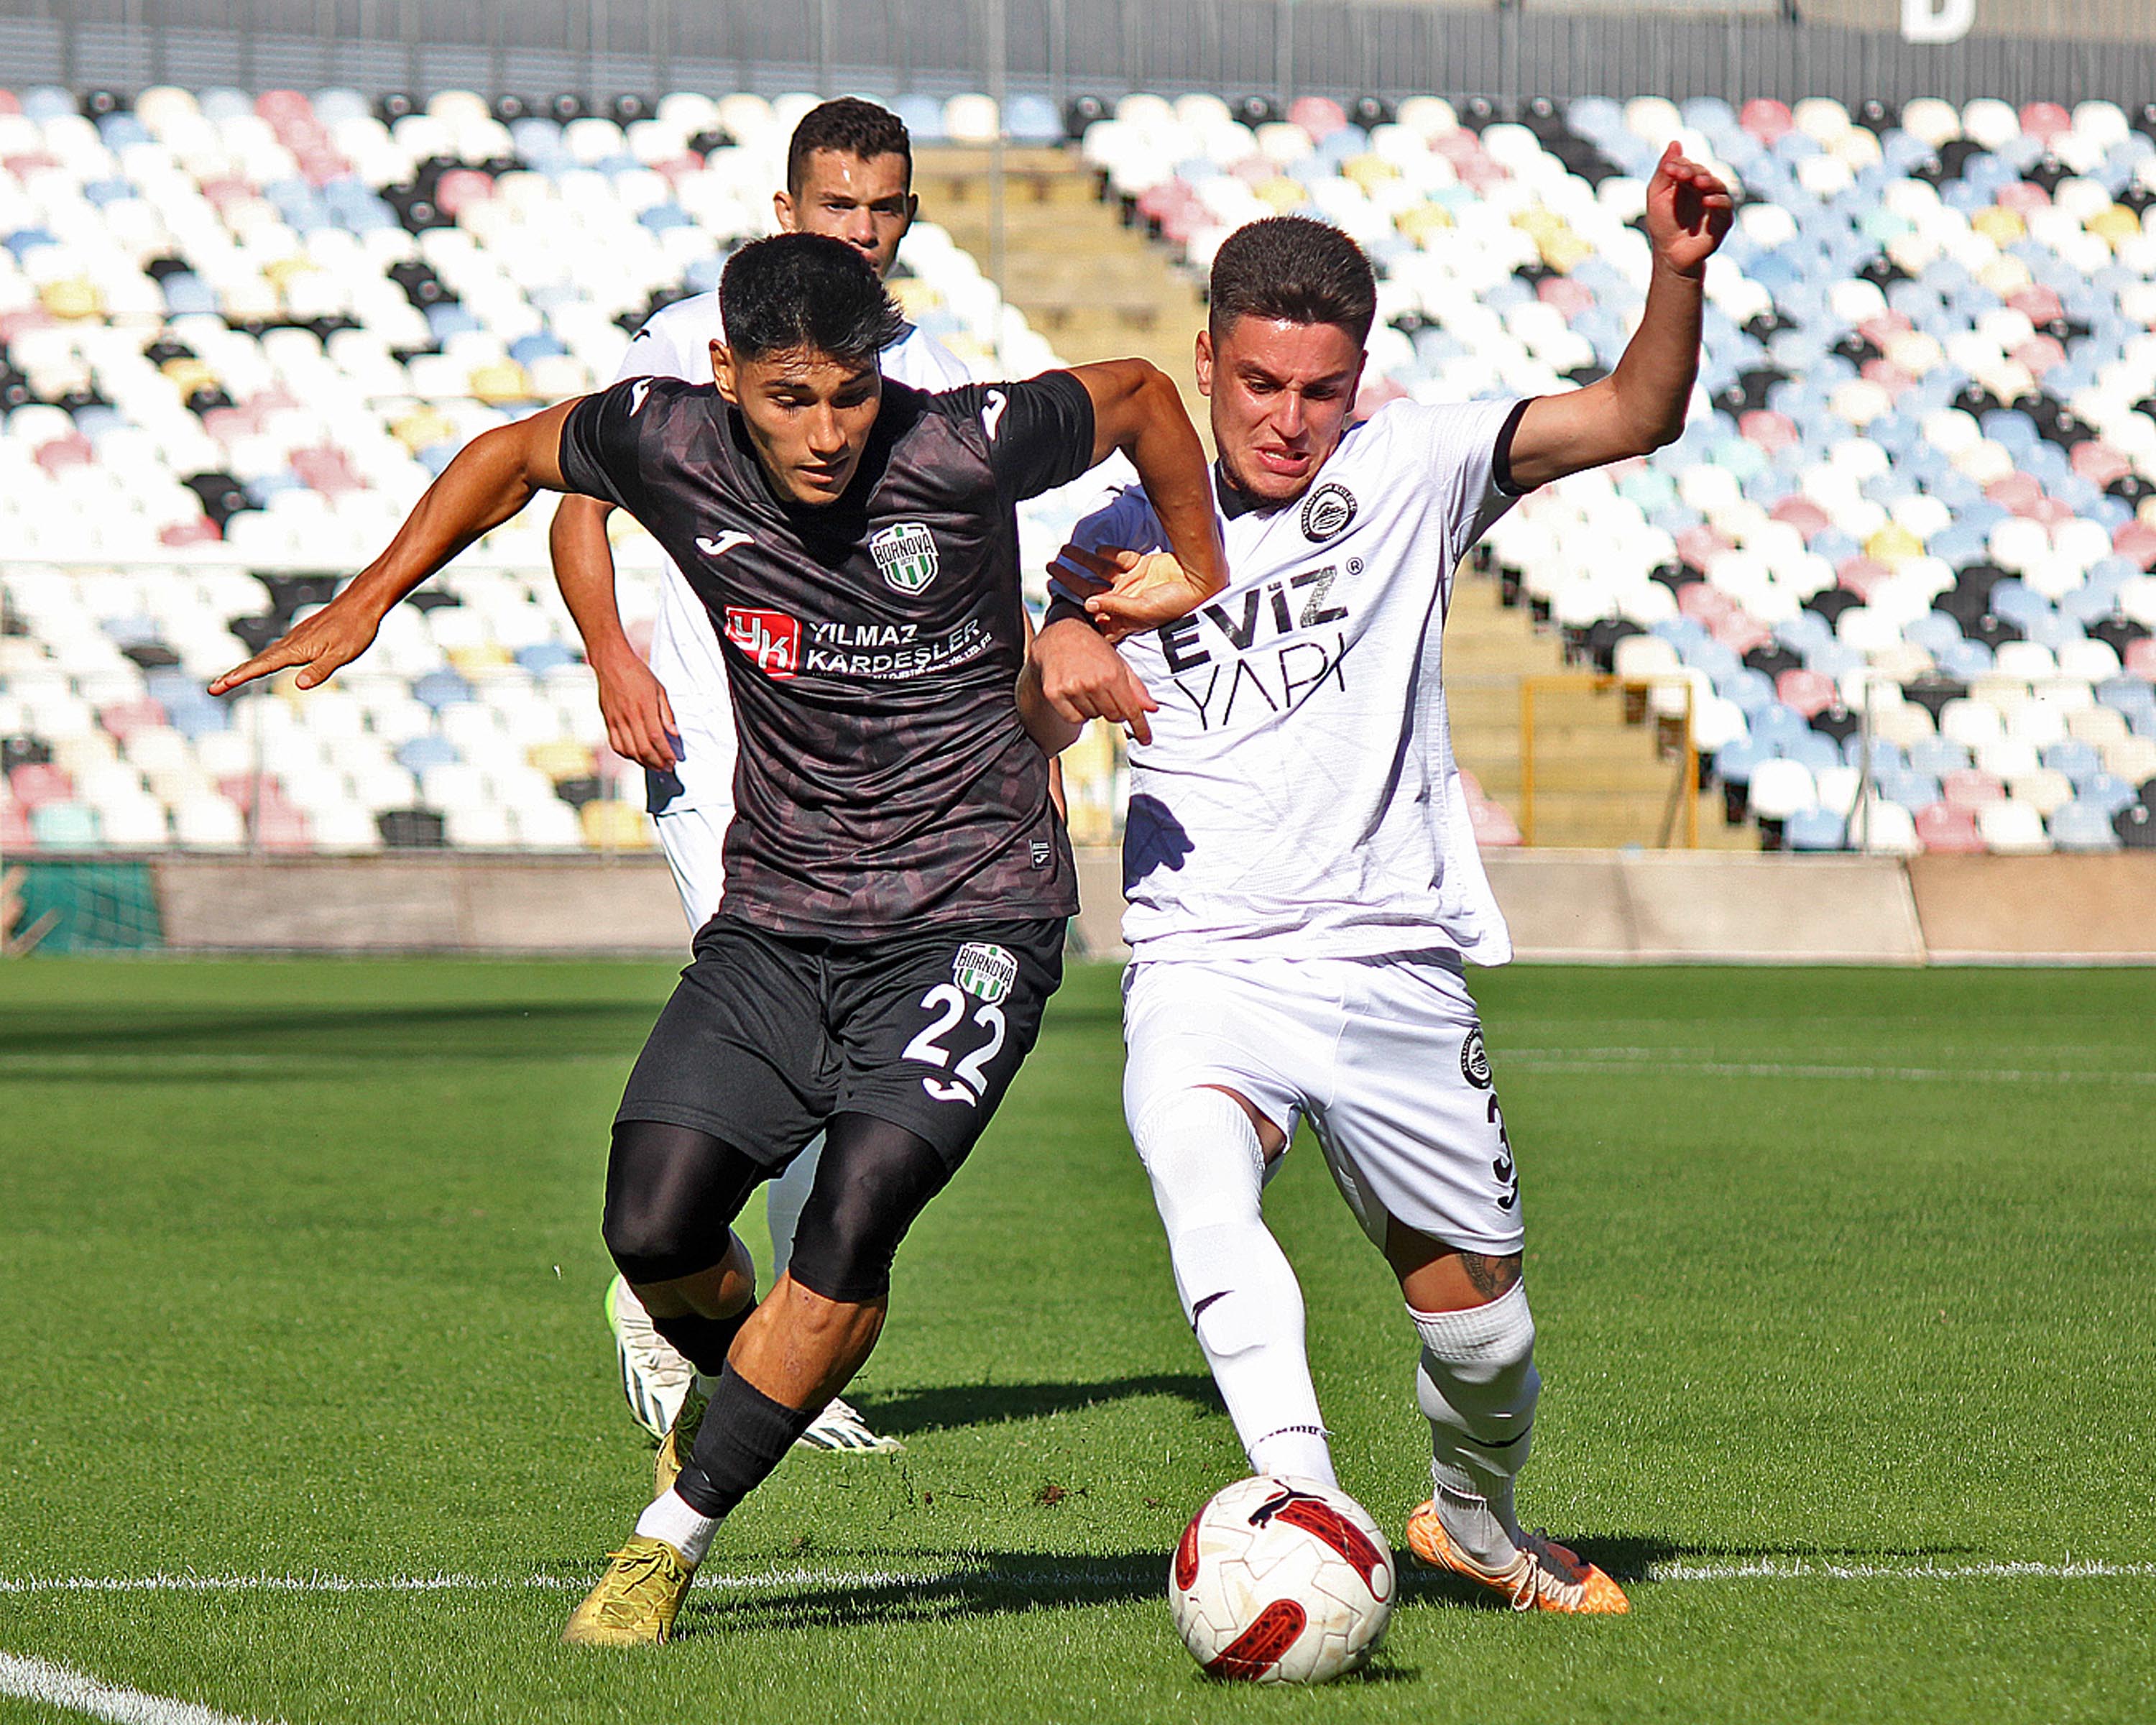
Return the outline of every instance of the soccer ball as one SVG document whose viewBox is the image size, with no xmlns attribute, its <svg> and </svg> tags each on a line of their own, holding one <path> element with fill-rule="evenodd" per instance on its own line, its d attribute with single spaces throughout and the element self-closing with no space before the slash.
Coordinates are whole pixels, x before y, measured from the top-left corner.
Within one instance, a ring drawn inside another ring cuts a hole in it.
<svg viewBox="0 0 2156 1725">
<path fill-rule="evenodd" d="M 1258 1476 L 1228 1486 L 1201 1507 L 1185 1528 L 1170 1566 L 1170 1605 L 1176 1628 L 1194 1658 L 1213 1676 L 1261 1682 L 1318 1683 L 1362 1667 L 1378 1644 L 1389 1620 L 1396 1593 L 1396 1571 L 1389 1541 L 1367 1512 L 1342 1491 Z"/>
</svg>

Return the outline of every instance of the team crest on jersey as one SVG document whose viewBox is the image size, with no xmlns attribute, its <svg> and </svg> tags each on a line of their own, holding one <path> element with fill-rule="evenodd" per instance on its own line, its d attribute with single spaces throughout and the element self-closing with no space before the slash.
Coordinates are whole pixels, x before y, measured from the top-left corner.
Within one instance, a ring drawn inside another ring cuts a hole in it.
<svg viewBox="0 0 2156 1725">
<path fill-rule="evenodd" d="M 1014 954 L 1000 946 L 984 942 L 968 942 L 962 946 L 954 959 L 953 978 L 962 990 L 992 1005 L 1007 998 L 1018 974 L 1018 964 Z"/>
<path fill-rule="evenodd" d="M 868 544 L 886 585 L 904 594 L 919 593 L 933 582 L 941 567 L 937 546 L 927 526 L 918 522 L 902 522 L 872 535 Z"/>
<path fill-rule="evenodd" d="M 1491 1073 L 1481 1032 L 1478 1025 L 1470 1030 L 1463 1044 L 1460 1063 L 1463 1076 L 1469 1084 L 1477 1089 L 1489 1090 L 1492 1084 Z"/>
<path fill-rule="evenodd" d="M 1306 500 L 1300 515 L 1301 529 L 1306 538 L 1315 543 L 1324 543 L 1346 530 L 1353 521 L 1359 507 L 1353 494 L 1342 484 L 1329 482 L 1318 487 Z"/>
<path fill-rule="evenodd" d="M 800 666 L 802 629 L 799 621 L 788 614 L 772 610 L 727 607 L 725 613 L 725 637 L 773 680 L 789 680 L 797 675 Z"/>
</svg>

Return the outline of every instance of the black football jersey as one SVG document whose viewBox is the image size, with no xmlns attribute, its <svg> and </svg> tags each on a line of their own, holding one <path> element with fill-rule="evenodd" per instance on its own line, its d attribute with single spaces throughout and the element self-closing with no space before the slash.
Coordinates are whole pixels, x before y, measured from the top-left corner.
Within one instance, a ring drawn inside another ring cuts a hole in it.
<svg viewBox="0 0 2156 1725">
<path fill-rule="evenodd" d="M 724 911 L 778 932 L 861 938 L 926 922 L 1072 915 L 1077 902 L 1069 842 L 1048 795 L 1047 760 L 1019 724 L 1014 690 L 1024 656 L 1014 503 L 1075 478 L 1090 465 L 1095 429 L 1090 398 L 1075 377 L 1055 372 L 1029 382 L 976 385 L 931 396 L 886 381 L 880 412 L 853 484 L 835 504 L 807 508 L 781 498 L 758 464 L 741 419 L 710 385 L 635 378 L 583 399 L 565 419 L 559 459 L 570 489 L 624 507 L 651 532 L 708 608 L 722 643 L 738 734 L 735 816 L 726 835 Z"/>
</svg>

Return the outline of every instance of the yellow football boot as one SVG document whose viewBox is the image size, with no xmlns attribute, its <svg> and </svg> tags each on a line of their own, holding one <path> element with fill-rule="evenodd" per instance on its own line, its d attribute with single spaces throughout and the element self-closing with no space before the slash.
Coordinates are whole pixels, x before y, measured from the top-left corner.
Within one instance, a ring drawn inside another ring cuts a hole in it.
<svg viewBox="0 0 2156 1725">
<path fill-rule="evenodd" d="M 1506 1596 L 1513 1609 L 1593 1614 L 1629 1613 L 1629 1599 L 1609 1574 L 1539 1531 L 1519 1536 L 1517 1558 L 1502 1571 L 1491 1572 L 1473 1563 L 1448 1537 L 1431 1502 L 1426 1502 L 1410 1514 L 1406 1528 L 1407 1542 L 1417 1558 L 1430 1568 L 1458 1574 Z"/>
<path fill-rule="evenodd" d="M 708 1405 L 708 1399 L 691 1377 L 677 1413 L 660 1443 L 654 1461 L 654 1499 L 665 1495 L 671 1487 L 689 1457 Z"/>
<path fill-rule="evenodd" d="M 681 1552 L 661 1539 L 633 1534 L 621 1550 L 611 1553 L 608 1568 L 572 1614 L 563 1632 L 562 1641 L 572 1645 L 600 1646 L 659 1645 L 670 1638 L 673 1625 L 693 1577 L 693 1568 Z"/>
</svg>

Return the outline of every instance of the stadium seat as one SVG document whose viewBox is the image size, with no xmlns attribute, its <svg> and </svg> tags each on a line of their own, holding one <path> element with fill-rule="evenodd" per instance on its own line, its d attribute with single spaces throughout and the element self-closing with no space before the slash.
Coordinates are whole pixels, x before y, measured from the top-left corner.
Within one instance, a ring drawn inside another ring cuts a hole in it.
<svg viewBox="0 0 2156 1725">
<path fill-rule="evenodd" d="M 2122 841 L 2109 814 L 2090 804 L 2076 802 L 2057 810 L 2049 818 L 2049 832 L 2054 846 L 2061 851 L 2085 852 L 2112 850 L 2120 848 Z"/>
<path fill-rule="evenodd" d="M 1999 855 L 2030 855 L 2046 852 L 2052 847 L 2039 813 L 2030 804 L 2001 798 L 1983 805 L 1975 810 L 1976 824 L 1985 850 Z"/>
<path fill-rule="evenodd" d="M 1974 818 L 1967 809 L 1954 808 L 1943 802 L 1917 811 L 1914 819 L 1915 834 L 1925 851 L 1953 854 L 1980 854 L 1986 849 Z"/>
</svg>

